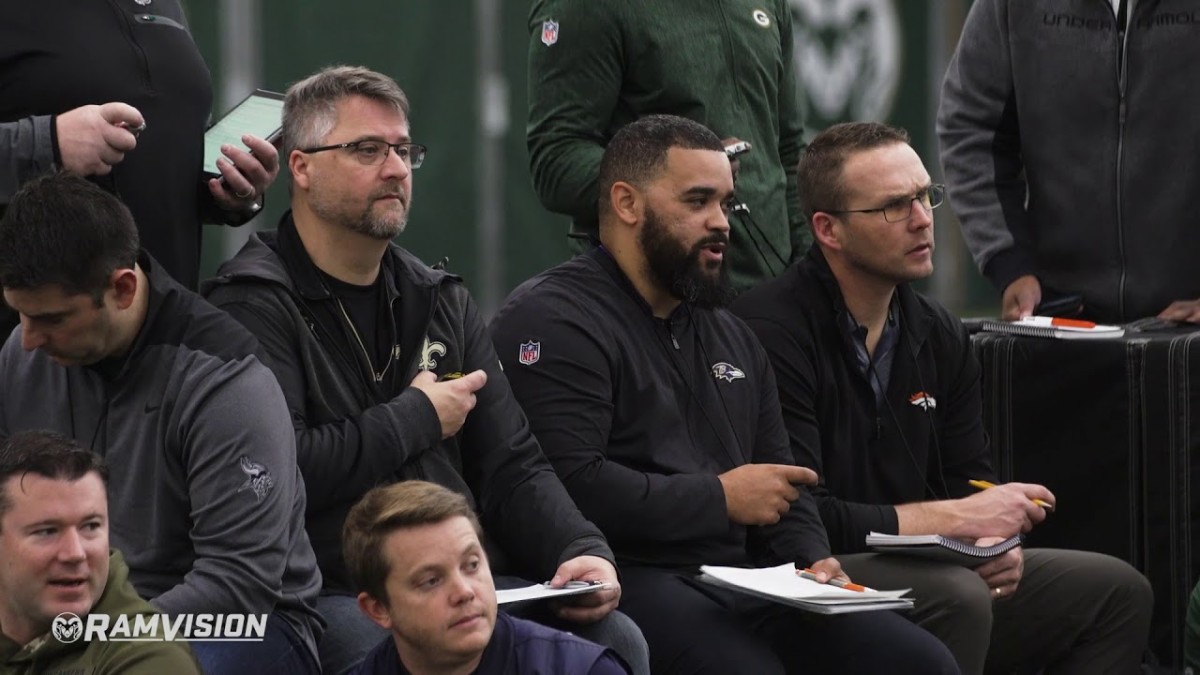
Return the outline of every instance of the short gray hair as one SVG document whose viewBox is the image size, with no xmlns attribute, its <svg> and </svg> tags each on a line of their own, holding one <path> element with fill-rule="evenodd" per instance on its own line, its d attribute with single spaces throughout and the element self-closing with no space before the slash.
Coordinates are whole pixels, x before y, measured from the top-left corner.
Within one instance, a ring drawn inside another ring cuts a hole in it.
<svg viewBox="0 0 1200 675">
<path fill-rule="evenodd" d="M 294 149 L 318 146 L 336 123 L 336 105 L 350 96 L 360 96 L 391 106 L 407 119 L 410 110 L 406 94 L 392 78 L 364 67 L 339 65 L 327 67 L 289 87 L 285 97 L 282 116 L 283 142 L 285 159 Z"/>
</svg>

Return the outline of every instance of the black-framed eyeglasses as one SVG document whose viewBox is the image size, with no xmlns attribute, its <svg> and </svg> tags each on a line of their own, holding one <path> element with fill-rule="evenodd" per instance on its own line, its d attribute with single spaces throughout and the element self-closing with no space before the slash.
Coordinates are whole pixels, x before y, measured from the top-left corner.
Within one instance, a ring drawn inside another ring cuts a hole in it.
<svg viewBox="0 0 1200 675">
<path fill-rule="evenodd" d="M 378 140 L 362 140 L 353 142 L 302 149 L 300 151 L 306 153 L 313 153 L 338 149 L 347 149 L 360 164 L 370 166 L 377 166 L 382 164 L 386 161 L 389 151 L 394 151 L 401 160 L 412 169 L 420 168 L 424 160 L 427 149 L 424 145 L 412 143 L 397 143 L 393 144 Z"/>
<path fill-rule="evenodd" d="M 944 202 L 945 188 L 944 184 L 932 184 L 926 189 L 911 197 L 898 199 L 881 207 L 869 209 L 845 210 L 815 209 L 813 210 L 834 214 L 857 213 L 870 213 L 881 212 L 886 222 L 902 222 L 910 218 L 913 203 L 918 201 L 928 214 Z"/>
</svg>

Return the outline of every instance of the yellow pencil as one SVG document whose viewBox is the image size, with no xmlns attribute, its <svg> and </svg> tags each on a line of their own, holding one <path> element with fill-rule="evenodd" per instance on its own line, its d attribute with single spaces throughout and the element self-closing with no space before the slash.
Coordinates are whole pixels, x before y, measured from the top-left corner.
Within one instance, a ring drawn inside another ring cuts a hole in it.
<svg viewBox="0 0 1200 675">
<path fill-rule="evenodd" d="M 971 486 L 982 490 L 997 487 L 997 485 L 987 481 L 977 480 L 972 480 L 967 481 Z M 1054 506 L 1047 502 L 1039 498 L 1034 498 L 1030 501 L 1041 507 L 1050 511 L 1054 511 Z"/>
</svg>

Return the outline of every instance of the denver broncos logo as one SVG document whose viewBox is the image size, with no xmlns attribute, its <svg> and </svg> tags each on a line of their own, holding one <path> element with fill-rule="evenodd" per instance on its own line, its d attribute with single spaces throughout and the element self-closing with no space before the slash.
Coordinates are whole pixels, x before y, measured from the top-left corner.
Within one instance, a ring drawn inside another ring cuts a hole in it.
<svg viewBox="0 0 1200 675">
<path fill-rule="evenodd" d="M 936 399 L 922 390 L 910 396 L 909 399 L 910 404 L 921 408 L 927 411 L 936 409 Z"/>
<path fill-rule="evenodd" d="M 715 379 L 724 380 L 728 382 L 732 382 L 737 379 L 743 379 L 746 377 L 744 372 L 738 368 L 726 362 L 718 362 L 712 366 L 711 371 Z"/>
</svg>

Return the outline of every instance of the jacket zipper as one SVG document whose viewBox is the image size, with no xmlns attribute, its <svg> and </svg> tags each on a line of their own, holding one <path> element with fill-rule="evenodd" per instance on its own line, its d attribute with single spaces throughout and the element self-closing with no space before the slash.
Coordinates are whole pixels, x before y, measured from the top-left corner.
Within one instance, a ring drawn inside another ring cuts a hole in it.
<svg viewBox="0 0 1200 675">
<path fill-rule="evenodd" d="M 127 38 L 131 48 L 136 55 L 141 67 L 142 83 L 149 92 L 153 93 L 155 89 L 152 82 L 148 61 L 145 51 L 136 39 L 133 24 L 129 15 L 113 0 L 109 1 L 114 11 L 118 14 L 119 20 L 125 28 Z"/>
<path fill-rule="evenodd" d="M 1123 208 L 1122 189 L 1124 132 L 1126 117 L 1127 47 L 1129 28 L 1133 23 L 1132 14 L 1136 7 L 1136 3 L 1127 8 L 1124 24 L 1114 9 L 1114 17 L 1120 29 L 1118 33 L 1118 70 L 1117 74 L 1119 98 L 1118 115 L 1118 142 L 1116 162 L 1116 217 L 1120 273 L 1118 288 L 1118 316 L 1125 321 L 1125 291 L 1127 280 L 1127 271 L 1123 232 Z M 1122 4 L 1131 1 L 1123 0 Z"/>
<path fill-rule="evenodd" d="M 382 371 L 376 371 L 375 366 L 367 349 L 360 335 L 339 298 L 334 295 L 334 299 L 347 325 L 350 329 L 359 347 L 362 354 L 366 361 L 368 368 L 377 384 L 382 382 L 394 360 L 396 355 L 396 351 L 394 347 L 389 350 L 387 362 L 384 366 Z M 392 333 L 394 339 L 394 318 L 393 321 L 393 329 Z M 389 302 L 389 314 L 391 314 L 391 305 Z"/>
<path fill-rule="evenodd" d="M 670 319 L 663 319 L 664 326 L 675 351 L 680 351 L 680 346 L 674 333 Z"/>
</svg>

